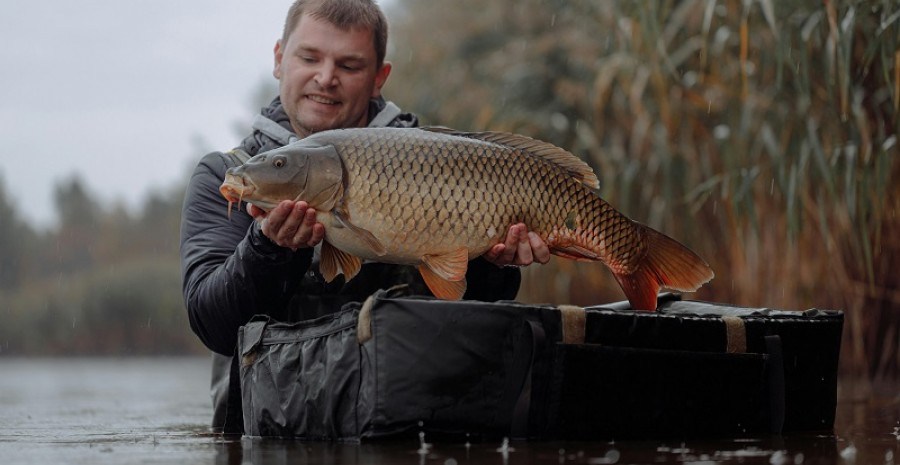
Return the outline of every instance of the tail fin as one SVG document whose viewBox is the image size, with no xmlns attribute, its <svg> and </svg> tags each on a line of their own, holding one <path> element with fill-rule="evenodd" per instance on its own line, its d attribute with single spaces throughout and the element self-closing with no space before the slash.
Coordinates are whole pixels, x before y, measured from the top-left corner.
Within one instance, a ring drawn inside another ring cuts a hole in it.
<svg viewBox="0 0 900 465">
<path fill-rule="evenodd" d="M 630 274 L 614 274 L 634 310 L 655 310 L 660 287 L 685 292 L 692 292 L 714 277 L 714 273 L 706 262 L 685 246 L 670 237 L 636 222 L 637 227 L 643 231 L 648 246 L 647 253 L 638 265 L 637 269 Z"/>
</svg>

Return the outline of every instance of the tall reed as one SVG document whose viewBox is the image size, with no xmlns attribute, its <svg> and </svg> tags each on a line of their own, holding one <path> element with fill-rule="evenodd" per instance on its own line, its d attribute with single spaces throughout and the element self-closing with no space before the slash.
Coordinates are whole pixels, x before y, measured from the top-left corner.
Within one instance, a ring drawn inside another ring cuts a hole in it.
<svg viewBox="0 0 900 465">
<path fill-rule="evenodd" d="M 486 3 L 464 0 L 453 2 L 400 2 L 401 17 L 394 26 L 396 68 L 387 94 L 432 122 L 467 129 L 511 130 L 552 141 L 587 159 L 602 179 L 601 194 L 624 213 L 684 241 L 709 261 L 718 277 L 691 297 L 751 306 L 802 309 L 811 307 L 845 309 L 846 326 L 841 368 L 845 375 L 878 380 L 900 376 L 900 274 L 892 267 L 900 265 L 900 164 L 897 160 L 900 98 L 900 5 L 895 2 L 723 1 L 709 0 L 626 2 L 507 0 Z M 590 305 L 623 298 L 607 272 L 595 265 L 556 260 L 544 267 L 528 269 L 520 300 Z"/>
</svg>

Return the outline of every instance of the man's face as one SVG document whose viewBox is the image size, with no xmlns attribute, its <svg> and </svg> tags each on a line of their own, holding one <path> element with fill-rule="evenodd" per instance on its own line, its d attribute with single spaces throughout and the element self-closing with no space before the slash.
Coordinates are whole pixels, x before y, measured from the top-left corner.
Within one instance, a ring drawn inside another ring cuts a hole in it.
<svg viewBox="0 0 900 465">
<path fill-rule="evenodd" d="M 384 63 L 379 69 L 371 29 L 355 28 L 344 31 L 325 21 L 304 14 L 284 44 L 280 40 L 275 47 L 275 65 L 273 73 L 280 82 L 281 101 L 295 132 L 302 137 L 323 130 L 352 127 L 364 127 L 367 123 L 368 101 L 378 96 L 390 72 L 390 63 Z"/>
</svg>

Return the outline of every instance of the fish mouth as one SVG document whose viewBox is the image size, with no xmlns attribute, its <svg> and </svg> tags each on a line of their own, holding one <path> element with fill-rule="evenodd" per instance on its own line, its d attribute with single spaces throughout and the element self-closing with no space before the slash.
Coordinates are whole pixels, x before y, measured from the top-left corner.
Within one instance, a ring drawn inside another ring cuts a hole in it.
<svg viewBox="0 0 900 465">
<path fill-rule="evenodd" d="M 245 196 L 249 196 L 256 190 L 256 186 L 252 182 L 248 182 L 243 176 L 227 173 L 223 183 L 220 188 L 220 192 L 230 203 L 242 201 Z"/>
<path fill-rule="evenodd" d="M 228 202 L 228 218 L 230 219 L 233 206 L 236 202 L 238 210 L 240 212 L 240 203 L 246 198 L 253 200 L 254 204 L 267 211 L 275 206 L 269 202 L 252 199 L 252 195 L 257 191 L 257 186 L 243 176 L 230 173 L 226 173 L 224 181 L 220 188 L 220 192 Z"/>
</svg>

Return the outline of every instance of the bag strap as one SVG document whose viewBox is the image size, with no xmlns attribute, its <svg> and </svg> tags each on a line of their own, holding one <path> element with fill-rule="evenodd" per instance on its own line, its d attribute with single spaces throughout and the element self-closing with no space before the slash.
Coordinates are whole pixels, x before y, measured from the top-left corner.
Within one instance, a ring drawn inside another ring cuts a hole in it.
<svg viewBox="0 0 900 465">
<path fill-rule="evenodd" d="M 386 101 L 385 107 L 369 122 L 368 127 L 386 127 L 403 112 L 396 104 L 391 101 Z"/>
<path fill-rule="evenodd" d="M 776 335 L 764 336 L 766 355 L 767 355 L 766 370 L 768 374 L 770 425 L 770 432 L 776 434 L 780 434 L 783 429 L 786 413 L 784 359 L 781 336 Z"/>
<path fill-rule="evenodd" d="M 226 164 L 230 166 L 238 166 L 242 165 L 248 161 L 252 157 L 247 152 L 240 148 L 236 148 L 222 154 L 226 160 Z"/>
<path fill-rule="evenodd" d="M 584 308 L 571 305 L 559 305 L 558 309 L 560 312 L 562 327 L 562 343 L 567 344 L 585 344 L 586 319 L 586 312 Z"/>
<path fill-rule="evenodd" d="M 545 345 L 547 340 L 546 333 L 542 325 L 539 321 L 526 320 L 525 326 L 530 334 L 530 355 L 526 357 L 521 357 L 522 361 L 527 361 L 527 369 L 519 395 L 513 410 L 510 429 L 510 436 L 515 439 L 526 439 L 529 437 L 531 409 L 531 400 L 533 388 L 533 373 L 535 363 Z"/>
<path fill-rule="evenodd" d="M 277 142 L 283 146 L 299 140 L 296 135 L 274 121 L 260 114 L 257 114 L 252 124 L 252 128 L 259 131 Z"/>
</svg>

